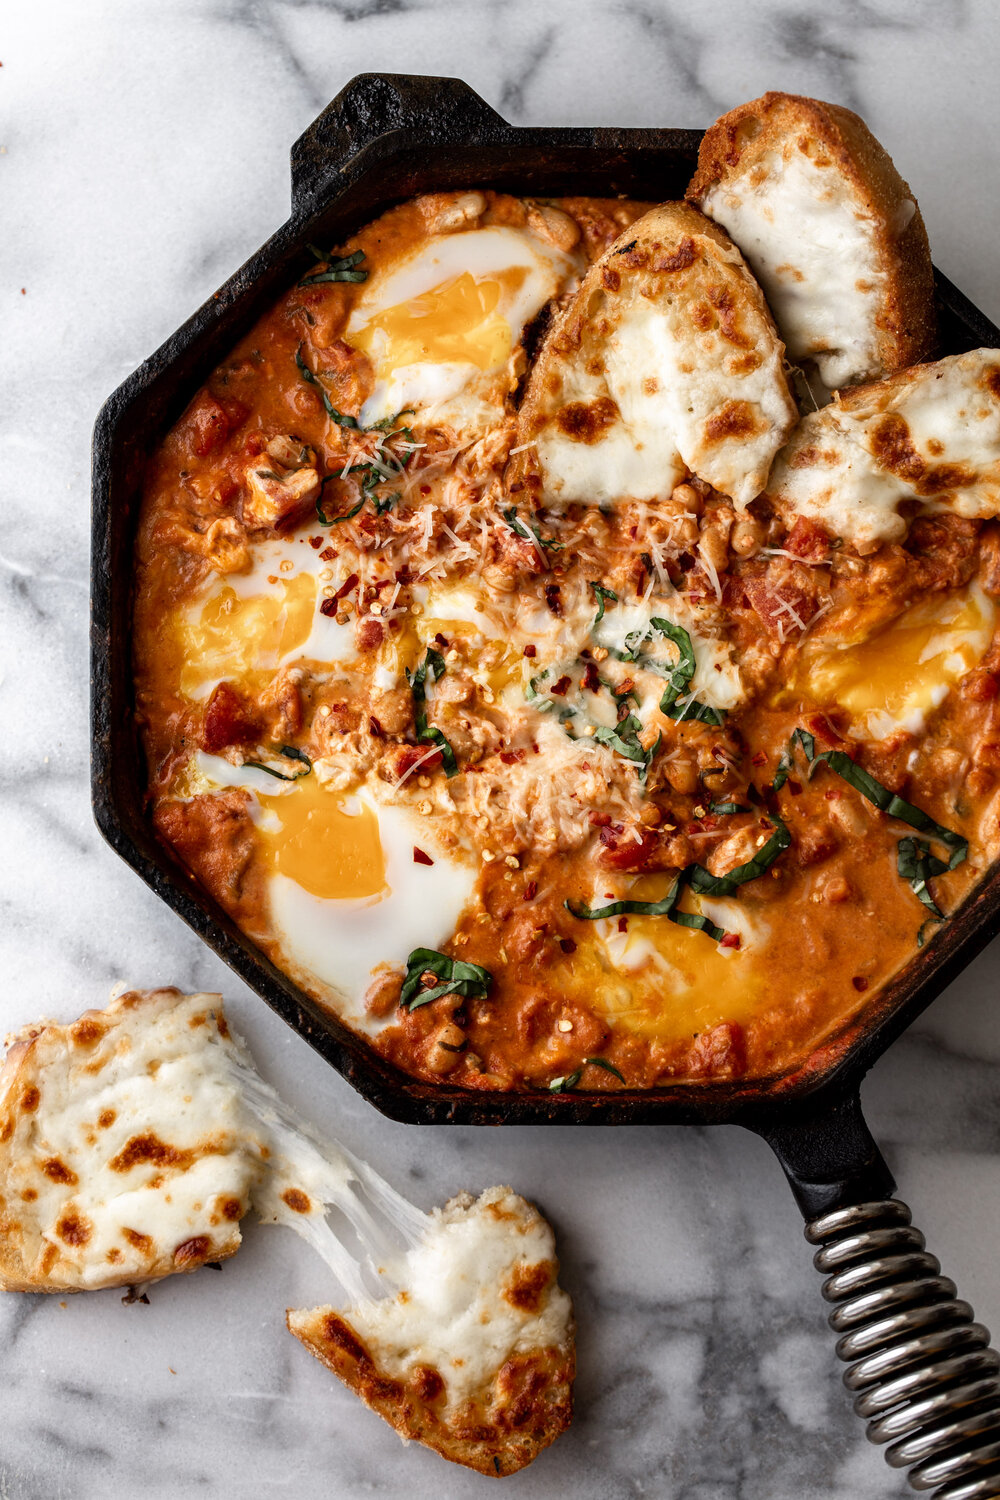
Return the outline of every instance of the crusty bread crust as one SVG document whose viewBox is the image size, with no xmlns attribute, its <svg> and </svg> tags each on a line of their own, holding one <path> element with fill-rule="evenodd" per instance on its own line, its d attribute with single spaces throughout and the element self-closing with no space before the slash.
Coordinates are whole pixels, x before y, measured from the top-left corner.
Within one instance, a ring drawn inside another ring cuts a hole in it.
<svg viewBox="0 0 1000 1500">
<path fill-rule="evenodd" d="M 631 306 L 655 308 L 660 300 L 682 310 L 674 326 L 689 369 L 705 368 L 707 359 L 713 364 L 716 379 L 694 435 L 689 435 L 691 453 L 676 457 L 678 481 L 688 467 L 726 494 L 737 492 L 744 504 L 763 489 L 772 458 L 796 421 L 797 413 L 783 369 L 784 350 L 762 291 L 729 236 L 699 210 L 681 201 L 658 205 L 634 222 L 589 269 L 577 292 L 551 328 L 534 363 L 519 411 L 515 454 L 504 477 L 512 493 L 525 488 L 535 499 L 552 500 L 534 442 L 555 427 L 569 433 L 568 414 L 574 412 L 574 439 L 590 445 L 602 442 L 609 411 L 616 422 L 615 402 L 595 392 L 586 410 L 571 388 L 575 383 L 602 378 L 611 334 Z M 721 465 L 740 471 L 738 481 L 726 487 L 715 468 Z M 762 382 L 772 410 L 768 415 L 754 401 Z"/>
<path fill-rule="evenodd" d="M 927 233 L 915 197 L 888 155 L 861 118 L 846 108 L 814 99 L 772 91 L 725 114 L 706 131 L 699 152 L 698 166 L 685 196 L 699 207 L 714 185 L 748 180 L 767 154 L 781 150 L 791 136 L 804 135 L 833 158 L 860 209 L 875 221 L 878 259 L 887 281 L 876 319 L 876 334 L 881 370 L 871 374 L 891 375 L 930 356 L 936 340 L 933 276 Z M 899 203 L 908 197 L 916 208 L 901 232 L 896 226 Z"/>
<path fill-rule="evenodd" d="M 146 1284 L 172 1274 L 194 1272 L 208 1260 L 220 1261 L 234 1255 L 242 1243 L 238 1223 L 221 1223 L 211 1237 L 179 1248 L 185 1253 L 160 1254 L 143 1266 L 139 1277 L 133 1268 L 121 1274 L 110 1264 L 99 1280 L 82 1285 L 76 1268 L 53 1241 L 48 1242 L 40 1261 L 28 1251 L 38 1226 L 31 1223 L 32 1203 L 23 1199 L 13 1183 L 19 1127 L 38 1110 L 43 1120 L 46 1069 L 55 1053 L 85 1055 L 93 1050 L 119 1019 L 141 1008 L 152 1009 L 187 998 L 174 988 L 146 992 L 130 991 L 119 996 L 104 1010 L 89 1010 L 67 1026 L 50 1023 L 28 1026 L 12 1040 L 0 1071 L 0 1290 L 67 1294 L 81 1290 Z M 204 996 L 205 1002 L 214 1002 L 221 1022 L 221 996 Z"/>
<path fill-rule="evenodd" d="M 429 1366 L 417 1366 L 408 1380 L 395 1379 L 386 1374 L 346 1318 L 329 1306 L 306 1311 L 288 1310 L 287 1325 L 296 1338 L 406 1440 L 415 1439 L 449 1460 L 494 1478 L 513 1474 L 530 1463 L 571 1423 L 575 1356 L 573 1347 L 545 1348 L 514 1355 L 503 1364 L 482 1399 L 451 1415 L 445 1411 L 445 1385 L 439 1373 Z"/>
</svg>

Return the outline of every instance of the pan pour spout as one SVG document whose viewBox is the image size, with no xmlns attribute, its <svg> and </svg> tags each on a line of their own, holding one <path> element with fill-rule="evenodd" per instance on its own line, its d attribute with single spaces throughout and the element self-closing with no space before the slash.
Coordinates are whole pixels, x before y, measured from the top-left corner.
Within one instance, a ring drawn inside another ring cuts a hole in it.
<svg viewBox="0 0 1000 1500">
<path fill-rule="evenodd" d="M 893 1468 L 909 1470 L 909 1484 L 919 1492 L 933 1491 L 932 1500 L 996 1500 L 1000 1495 L 1000 1354 L 990 1346 L 990 1334 L 926 1248 L 923 1234 L 912 1225 L 909 1207 L 893 1195 L 895 1184 L 862 1115 L 857 1091 L 818 1101 L 791 1119 L 761 1121 L 756 1127 L 775 1151 L 806 1220 L 805 1237 L 815 1248 L 814 1265 L 825 1277 L 821 1293 L 832 1306 L 828 1321 L 838 1337 L 836 1353 L 848 1366 L 843 1378 L 872 1443 L 887 1444 L 884 1457 Z"/>
</svg>

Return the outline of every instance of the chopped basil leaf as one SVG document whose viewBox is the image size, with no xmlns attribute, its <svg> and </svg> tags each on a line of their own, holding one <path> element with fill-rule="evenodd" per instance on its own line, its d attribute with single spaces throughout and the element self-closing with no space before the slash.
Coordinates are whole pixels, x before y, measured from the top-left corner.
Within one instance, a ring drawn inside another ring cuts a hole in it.
<svg viewBox="0 0 1000 1500">
<path fill-rule="evenodd" d="M 306 769 L 291 775 L 287 775 L 261 762 L 255 761 L 243 761 L 244 766 L 255 768 L 276 779 L 286 782 L 295 782 L 310 774 L 312 763 L 308 762 Z M 285 748 L 283 747 L 281 753 L 285 755 Z M 307 756 L 300 758 L 308 760 Z M 296 760 L 300 756 L 295 756 Z"/>
<path fill-rule="evenodd" d="M 429 724 L 426 712 L 426 682 L 428 670 L 432 672 L 432 681 L 438 681 L 446 669 L 442 655 L 432 648 L 428 648 L 420 665 L 412 674 L 407 668 L 406 673 L 415 705 L 415 725 L 418 742 L 437 745 L 441 751 L 443 768 L 448 779 L 457 774 L 458 767 L 453 748 L 441 730 Z"/>
<path fill-rule="evenodd" d="M 562 726 L 578 715 L 578 709 L 568 704 L 564 698 L 538 692 L 538 684 L 544 682 L 550 675 L 549 668 L 530 679 L 524 691 L 525 701 L 540 711 L 555 710 Z"/>
<path fill-rule="evenodd" d="M 402 492 L 397 490 L 383 497 L 376 497 L 374 502 L 375 506 L 375 511 L 377 515 L 382 515 L 388 512 L 391 508 L 393 504 L 398 502 L 402 497 Z"/>
<path fill-rule="evenodd" d="M 833 749 L 816 753 L 814 736 L 799 728 L 793 734 L 772 786 L 776 790 L 784 784 L 792 765 L 796 744 L 801 746 L 810 764 L 810 775 L 821 762 L 825 764 L 883 813 L 942 843 L 953 852 L 947 862 L 932 853 L 928 844 L 921 840 L 907 837 L 899 842 L 897 854 L 897 873 L 910 883 L 919 900 L 939 919 L 944 920 L 926 885 L 929 879 L 954 870 L 967 858 L 969 844 L 964 836 L 939 824 L 923 811 L 891 791 L 842 751 Z"/>
<path fill-rule="evenodd" d="M 560 1093 L 573 1089 L 578 1083 L 586 1066 L 596 1066 L 618 1078 L 622 1084 L 626 1083 L 624 1076 L 615 1066 L 602 1057 L 586 1057 L 580 1066 L 567 1075 L 555 1078 L 549 1083 L 549 1092 Z"/>
<path fill-rule="evenodd" d="M 537 527 L 519 518 L 516 507 L 512 506 L 502 512 L 503 519 L 514 532 L 521 535 L 530 542 L 538 543 L 539 548 L 553 550 L 564 550 L 564 544 L 550 539 L 542 538 Z"/>
<path fill-rule="evenodd" d="M 658 736 L 655 744 L 647 750 L 638 738 L 643 725 L 636 715 L 630 714 L 613 728 L 606 726 L 596 728 L 592 738 L 597 742 L 606 745 L 617 753 L 640 766 L 640 780 L 645 780 L 648 769 L 659 748 L 663 736 Z"/>
<path fill-rule="evenodd" d="M 688 887 L 698 895 L 721 896 L 730 895 L 741 886 L 765 873 L 791 844 L 791 834 L 779 816 L 772 815 L 773 822 L 777 825 L 774 833 L 753 858 L 722 876 L 715 876 L 705 867 L 695 862 L 681 871 L 667 895 L 661 901 L 652 902 L 624 899 L 600 908 L 591 908 L 566 901 L 566 908 L 580 920 L 596 920 L 624 915 L 666 916 L 676 924 L 706 932 L 718 943 L 726 934 L 706 917 L 677 910 L 684 889 Z"/>
<path fill-rule="evenodd" d="M 360 249 L 344 257 L 339 257 L 329 252 L 322 251 L 310 242 L 306 247 L 316 260 L 327 266 L 326 270 L 308 275 L 298 283 L 299 288 L 329 282 L 348 282 L 357 283 L 365 281 L 368 275 L 367 270 L 358 268 L 366 258 L 365 251 Z"/>
<path fill-rule="evenodd" d="M 305 765 L 307 769 L 305 773 L 298 774 L 306 774 L 313 769 L 312 761 L 308 755 L 297 747 L 286 745 L 280 747 L 279 753 L 286 758 L 297 761 Z"/>
<path fill-rule="evenodd" d="M 603 620 L 607 602 L 618 602 L 618 596 L 615 591 L 607 588 L 595 581 L 591 581 L 589 585 L 594 592 L 598 602 L 598 610 L 591 628 L 595 627 Z"/>
<path fill-rule="evenodd" d="M 710 802 L 708 812 L 714 815 L 733 815 L 750 812 L 751 808 L 747 805 L 732 801 Z"/>
<path fill-rule="evenodd" d="M 659 705 L 662 712 L 675 721 L 698 721 L 718 727 L 724 723 L 725 712 L 698 702 L 687 690 L 695 674 L 696 662 L 693 644 L 688 630 L 661 617 L 651 617 L 649 631 L 631 631 L 625 638 L 625 649 L 609 648 L 610 654 L 622 662 L 631 663 L 667 679 Z M 655 634 L 668 639 L 677 647 L 678 661 L 672 664 L 661 662 L 643 652 L 642 648 Z"/>
<path fill-rule="evenodd" d="M 306 363 L 302 356 L 303 343 L 300 343 L 295 354 L 295 362 L 301 376 L 308 383 L 316 387 L 319 391 L 327 414 L 331 421 L 340 426 L 351 429 L 358 429 L 359 425 L 356 419 L 348 414 L 343 413 L 333 406 L 325 387 L 317 376 Z"/>
<path fill-rule="evenodd" d="M 400 995 L 400 1005 L 412 1011 L 446 994 L 453 993 L 469 998 L 485 998 L 492 982 L 492 974 L 481 966 L 465 961 L 453 959 L 435 950 L 419 948 L 409 953 L 407 968 Z M 443 982 L 429 989 L 423 989 L 423 974 L 430 972 Z"/>
<path fill-rule="evenodd" d="M 323 492 L 327 484 L 334 478 L 339 476 L 330 475 L 323 480 L 316 501 L 316 515 L 321 524 L 331 526 L 352 519 L 359 514 L 364 505 L 366 497 L 363 493 L 361 499 L 350 509 L 337 515 L 328 516 L 323 509 Z"/>
<path fill-rule="evenodd" d="M 949 868 L 948 864 L 933 854 L 928 843 L 918 839 L 907 837 L 900 840 L 897 847 L 897 870 L 900 877 L 908 881 L 917 897 L 931 913 L 933 917 L 943 920 L 943 914 L 933 899 L 927 884 L 929 879 L 947 872 Z"/>
</svg>

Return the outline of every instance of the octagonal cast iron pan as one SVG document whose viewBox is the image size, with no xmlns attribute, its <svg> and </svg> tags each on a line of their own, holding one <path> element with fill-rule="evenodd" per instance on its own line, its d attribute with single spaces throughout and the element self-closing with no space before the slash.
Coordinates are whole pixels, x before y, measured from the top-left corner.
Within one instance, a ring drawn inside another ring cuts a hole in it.
<svg viewBox="0 0 1000 1500">
<path fill-rule="evenodd" d="M 915 1228 L 862 1116 L 858 1088 L 873 1060 L 1000 929 L 1000 866 L 994 869 L 900 975 L 851 1023 L 792 1075 L 756 1081 L 677 1086 L 626 1094 L 482 1093 L 418 1083 L 388 1064 L 264 957 L 155 839 L 145 808 L 146 770 L 134 723 L 131 662 L 132 554 L 145 458 L 220 360 L 306 265 L 305 243 L 336 244 L 392 204 L 426 191 L 488 186 L 522 195 L 619 194 L 656 202 L 682 197 L 701 141 L 697 130 L 513 128 L 459 80 L 370 74 L 355 78 L 292 148 L 292 215 L 272 239 L 110 397 L 97 420 L 93 456 L 92 617 L 92 788 L 96 823 L 117 852 L 226 962 L 375 1106 L 394 1118 L 417 1123 L 738 1123 L 763 1136 L 777 1154 L 804 1216 L 842 1358 L 849 1366 L 844 1378 L 873 1441 L 888 1444 L 886 1459 L 941 1500 L 983 1500 L 1000 1495 L 1000 1358 Z M 1000 331 L 936 272 L 941 354 L 1000 344 Z"/>
</svg>

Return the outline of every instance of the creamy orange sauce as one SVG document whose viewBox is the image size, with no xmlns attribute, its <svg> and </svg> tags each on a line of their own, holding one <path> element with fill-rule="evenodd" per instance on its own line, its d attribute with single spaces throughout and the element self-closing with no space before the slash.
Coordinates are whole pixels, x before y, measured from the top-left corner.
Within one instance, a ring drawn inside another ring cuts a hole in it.
<svg viewBox="0 0 1000 1500">
<path fill-rule="evenodd" d="M 944 915 L 952 914 L 997 853 L 1000 776 L 1000 650 L 996 642 L 1000 546 L 995 527 L 946 517 L 914 521 L 907 541 L 859 558 L 752 505 L 753 544 L 715 563 L 719 594 L 700 560 L 709 538 L 732 533 L 732 503 L 705 487 L 657 503 L 547 514 L 509 484 L 514 402 L 530 354 L 508 312 L 539 272 L 526 264 L 474 268 L 353 319 L 367 283 L 293 286 L 212 376 L 150 460 L 136 562 L 136 695 L 159 836 L 269 956 L 409 1073 L 476 1089 L 543 1088 L 598 1055 L 616 1072 L 589 1066 L 588 1089 L 758 1076 L 797 1066 L 869 1004 L 939 925 L 897 869 L 899 842 L 914 830 L 883 815 L 826 765 L 797 754 L 782 788 L 771 790 L 798 727 L 970 841 L 967 861 L 929 886 Z M 739 677 L 733 705 L 716 723 L 678 720 L 656 704 L 665 682 L 597 643 L 595 581 L 614 595 L 608 606 L 687 618 L 700 670 Z M 656 903 L 695 862 L 721 874 L 753 858 L 782 821 L 790 846 L 760 875 L 723 898 L 683 894 L 679 909 L 716 924 L 723 942 L 660 914 L 584 920 L 573 911 L 622 899 Z M 360 415 L 378 382 L 429 363 L 473 371 L 444 422 L 418 408 L 365 431 Z M 396 208 L 351 241 L 379 276 L 428 245 L 435 202 Z M 408 946 L 488 971 L 487 991 L 447 994 L 411 1011 L 398 1004 Z M 634 219 L 642 206 L 580 198 L 552 206 L 580 230 L 575 262 L 558 262 L 566 285 Z M 526 232 L 533 205 L 485 193 L 481 227 Z M 364 971 L 353 1000 L 338 982 L 338 952 Z M 633 759 L 606 739 L 641 714 Z M 308 962 L 290 940 L 297 899 L 310 936 Z"/>
</svg>

